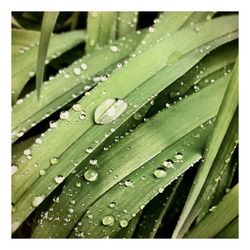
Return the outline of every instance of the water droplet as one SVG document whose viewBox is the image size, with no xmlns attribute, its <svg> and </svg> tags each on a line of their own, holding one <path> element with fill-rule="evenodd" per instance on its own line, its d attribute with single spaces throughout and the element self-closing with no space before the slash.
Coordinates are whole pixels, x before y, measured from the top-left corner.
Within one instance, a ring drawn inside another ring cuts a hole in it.
<svg viewBox="0 0 250 250">
<path fill-rule="evenodd" d="M 90 182 L 95 181 L 96 181 L 98 176 L 98 172 L 96 170 L 90 169 L 88 170 L 84 173 L 84 178 L 88 181 L 92 181 Z"/>
<path fill-rule="evenodd" d="M 72 108 L 73 108 L 74 111 L 79 112 L 82 110 L 82 105 L 78 103 L 77 103 L 75 104 L 74 104 Z"/>
<path fill-rule="evenodd" d="M 23 103 L 23 99 L 18 99 L 20 100 L 17 100 L 16 104 L 18 105 L 22 103 Z"/>
<path fill-rule="evenodd" d="M 76 187 L 81 187 L 81 183 L 79 182 L 77 182 L 76 185 Z"/>
<path fill-rule="evenodd" d="M 60 114 L 60 119 L 65 120 L 69 118 L 69 112 L 67 111 L 61 111 Z"/>
<path fill-rule="evenodd" d="M 77 67 L 73 69 L 74 74 L 76 75 L 80 75 L 81 73 L 81 69 Z"/>
<path fill-rule="evenodd" d="M 114 224 L 115 219 L 114 218 L 112 215 L 109 215 L 105 216 L 102 220 L 102 224 L 106 226 L 113 226 Z"/>
<path fill-rule="evenodd" d="M 118 47 L 114 45 L 113 44 L 110 48 L 111 51 L 113 52 L 117 52 L 118 51 Z"/>
<path fill-rule="evenodd" d="M 210 212 L 214 212 L 216 210 L 217 206 L 212 206 L 209 210 Z"/>
<path fill-rule="evenodd" d="M 65 75 L 64 73 L 64 78 L 66 79 L 70 78 L 70 75 L 66 73 Z"/>
<path fill-rule="evenodd" d="M 149 27 L 149 32 L 154 32 L 156 30 L 152 27 Z"/>
<path fill-rule="evenodd" d="M 74 211 L 74 209 L 73 208 L 69 208 L 68 211 L 69 213 L 73 213 Z"/>
<path fill-rule="evenodd" d="M 33 201 L 32 204 L 33 207 L 37 207 L 44 201 L 45 197 L 45 195 L 39 195 L 41 196 L 36 196 Z"/>
<path fill-rule="evenodd" d="M 35 74 L 35 72 L 29 72 L 28 76 L 29 74 L 29 77 L 33 77 Z"/>
<path fill-rule="evenodd" d="M 11 175 L 15 174 L 16 171 L 18 171 L 18 167 L 16 165 L 12 165 L 11 168 Z"/>
<path fill-rule="evenodd" d="M 87 70 L 88 67 L 87 64 L 83 63 L 82 62 L 81 67 L 83 70 Z"/>
<path fill-rule="evenodd" d="M 173 161 L 169 159 L 162 162 L 164 163 L 162 165 L 166 168 L 174 168 L 173 163 Z"/>
<path fill-rule="evenodd" d="M 157 168 L 154 172 L 154 176 L 157 178 L 162 178 L 166 176 L 166 174 L 167 174 L 165 169 L 161 167 L 159 168 Z"/>
<path fill-rule="evenodd" d="M 183 154 L 181 153 L 176 153 L 175 158 L 178 162 L 179 161 L 183 159 Z"/>
<path fill-rule="evenodd" d="M 143 210 L 145 206 L 145 204 L 141 204 L 139 208 L 141 209 L 139 210 Z"/>
<path fill-rule="evenodd" d="M 124 182 L 125 186 L 130 187 L 134 184 L 133 183 L 132 180 L 127 180 Z"/>
<path fill-rule="evenodd" d="M 88 147 L 85 151 L 87 153 L 92 153 L 93 152 L 93 148 L 92 147 Z"/>
<path fill-rule="evenodd" d="M 25 156 L 31 155 L 31 150 L 29 149 L 25 149 L 23 153 L 24 153 Z"/>
<path fill-rule="evenodd" d="M 59 175 L 54 178 L 54 179 L 57 184 L 59 184 L 63 182 L 65 178 L 64 176 L 60 175 Z"/>
<path fill-rule="evenodd" d="M 133 116 L 133 117 L 135 120 L 139 120 L 142 119 L 142 116 L 140 112 L 136 112 Z"/>
<path fill-rule="evenodd" d="M 124 228 L 125 227 L 127 227 L 128 223 L 129 222 L 125 219 L 121 219 L 120 222 L 120 226 Z"/>
<path fill-rule="evenodd" d="M 38 144 L 41 144 L 42 142 L 41 138 L 36 138 L 35 142 Z"/>
<path fill-rule="evenodd" d="M 57 122 L 55 121 L 50 121 L 49 124 L 50 128 L 56 128 L 57 126 Z"/>
<path fill-rule="evenodd" d="M 109 205 L 110 208 L 114 208 L 116 205 L 116 203 L 115 202 L 111 202 Z"/>
<path fill-rule="evenodd" d="M 163 193 L 164 189 L 163 187 L 160 187 L 158 190 L 159 193 Z"/>
<path fill-rule="evenodd" d="M 86 113 L 83 109 L 80 113 L 80 117 L 79 115 L 80 120 L 84 120 L 86 117 Z"/>
<path fill-rule="evenodd" d="M 183 56 L 183 54 L 181 52 L 177 51 L 176 51 L 172 53 L 168 58 L 167 64 L 170 65 L 176 63 L 179 59 L 179 58 Z"/>
<path fill-rule="evenodd" d="M 96 165 L 97 163 L 97 159 L 92 159 L 88 162 L 92 165 Z"/>
<path fill-rule="evenodd" d="M 39 171 L 39 174 L 42 176 L 46 174 L 46 170 L 43 169 Z"/>
<path fill-rule="evenodd" d="M 54 165 L 58 163 L 59 161 L 60 160 L 56 157 L 51 158 L 51 162 L 50 160 L 51 165 Z"/>
<path fill-rule="evenodd" d="M 125 101 L 115 98 L 117 99 L 108 99 L 103 102 L 96 108 L 94 116 L 94 119 L 97 124 L 106 124 L 111 122 L 115 120 L 126 110 L 128 105 L 127 104 Z"/>
</svg>

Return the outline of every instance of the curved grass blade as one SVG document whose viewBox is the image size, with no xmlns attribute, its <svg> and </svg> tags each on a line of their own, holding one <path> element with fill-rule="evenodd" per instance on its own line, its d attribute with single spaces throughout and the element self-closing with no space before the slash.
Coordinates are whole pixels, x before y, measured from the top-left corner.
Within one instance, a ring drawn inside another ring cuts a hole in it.
<svg viewBox="0 0 250 250">
<path fill-rule="evenodd" d="M 39 44 L 37 60 L 36 77 L 36 86 L 38 102 L 40 99 L 40 95 L 41 87 L 43 80 L 45 66 L 45 62 L 49 45 L 50 38 L 54 28 L 59 12 L 45 12 L 43 18 L 41 29 L 40 41 Z"/>
<path fill-rule="evenodd" d="M 204 161 L 201 165 L 196 176 L 195 184 L 193 185 L 191 189 L 182 213 L 173 234 L 173 238 L 178 238 L 183 236 L 187 230 L 198 214 L 201 209 L 197 204 L 197 199 L 201 192 L 208 175 L 219 149 L 227 130 L 236 109 L 238 104 L 238 62 L 236 62 L 234 68 L 232 76 L 229 82 L 227 90 L 220 108 L 213 134 L 207 145 L 204 155 Z"/>
<path fill-rule="evenodd" d="M 189 97 L 172 107 L 156 115 L 152 119 L 136 129 L 132 135 L 126 137 L 121 141 L 113 145 L 109 151 L 105 151 L 100 155 L 96 157 L 98 164 L 90 167 L 87 160 L 82 167 L 82 171 L 78 172 L 70 179 L 59 198 L 60 202 L 54 204 L 52 210 L 47 214 L 52 218 L 59 218 L 59 220 L 51 220 L 43 219 L 42 226 L 37 229 L 36 237 L 45 237 L 49 234 L 53 237 L 62 237 L 67 236 L 67 230 L 71 230 L 78 221 L 83 213 L 87 210 L 89 206 L 105 193 L 109 189 L 138 168 L 149 161 L 166 148 L 209 119 L 215 116 L 225 89 L 225 78 L 215 84 L 217 85 L 212 85 Z M 89 184 L 84 180 L 83 176 L 86 170 L 92 168 L 99 172 L 98 181 Z M 24 199 L 16 205 L 16 211 L 20 211 L 13 217 L 13 222 L 17 215 L 20 219 L 23 213 L 27 213 L 22 209 L 34 199 L 32 198 L 28 200 Z M 65 227 L 61 229 L 61 220 L 64 220 L 64 216 L 61 212 L 62 205 L 66 213 L 71 207 L 75 212 L 71 216 L 70 221 L 67 221 Z M 72 199 L 76 202 L 73 204 L 69 203 Z M 119 161 L 115 158 L 122 155 Z M 198 119 L 191 119 L 192 115 Z M 42 188 L 38 182 L 36 186 Z M 34 190 L 34 196 L 38 191 Z M 212 92 L 217 94 L 211 96 Z M 199 105 L 192 105 L 195 103 L 199 103 Z M 208 105 L 208 103 L 213 103 L 213 105 Z M 198 154 L 198 159 L 200 158 L 200 154 Z M 137 157 L 132 157 L 137 154 Z M 201 109 L 203 106 L 205 110 Z M 144 170 L 148 168 L 143 167 Z"/>
<path fill-rule="evenodd" d="M 36 66 L 37 62 L 38 46 L 39 38 L 37 38 L 37 42 L 33 41 L 25 46 L 26 48 L 22 50 L 19 54 L 12 58 L 12 98 L 14 103 L 15 103 L 21 91 L 30 78 L 32 78 L 35 74 Z M 60 34 L 56 34 L 51 38 L 46 60 L 47 59 L 49 61 L 59 56 L 66 51 L 81 43 L 85 40 L 85 32 L 81 31 L 71 31 L 73 32 L 68 32 Z M 26 37 L 32 32 L 33 34 L 36 32 L 31 31 L 26 31 L 18 30 L 20 31 L 15 31 L 11 34 L 14 34 L 12 41 L 14 45 L 17 37 Z M 61 41 L 65 41 L 62 43 Z"/>
<path fill-rule="evenodd" d="M 211 238 L 215 236 L 226 226 L 238 216 L 238 184 L 233 187 L 233 188 L 222 200 L 213 212 L 212 212 L 207 215 L 185 235 L 183 236 L 186 238 Z"/>
<path fill-rule="evenodd" d="M 238 238 L 238 217 L 236 218 L 232 221 L 217 234 L 214 238 L 230 238 L 230 239 L 234 238 Z"/>
<path fill-rule="evenodd" d="M 137 238 L 155 238 L 155 236 L 162 222 L 164 216 L 168 211 L 175 196 L 177 190 L 182 180 L 182 177 L 179 177 L 175 183 L 174 183 L 166 189 L 165 189 L 163 193 L 158 194 L 147 206 L 143 211 L 142 219 L 144 220 L 140 221 L 140 227 L 138 228 L 137 235 L 136 233 Z"/>
<path fill-rule="evenodd" d="M 196 220 L 197 222 L 200 221 L 203 216 L 210 210 L 214 208 L 218 204 L 221 199 L 226 193 L 227 188 L 229 188 L 232 179 L 236 164 L 231 162 L 232 158 L 231 158 L 237 146 L 238 138 L 238 112 L 236 111 L 225 136 L 218 152 L 212 166 L 207 179 L 204 186 L 202 193 L 198 198 L 199 199 L 196 203 L 196 206 L 202 208 Z M 222 184 L 223 178 L 224 180 Z"/>
<path fill-rule="evenodd" d="M 43 180 L 42 186 L 38 185 L 41 189 L 45 187 L 46 193 L 50 192 L 58 185 L 54 180 L 55 176 L 62 175 L 66 178 L 83 160 L 87 160 L 94 155 L 82 151 L 91 147 L 94 153 L 96 149 L 101 148 L 106 139 L 113 133 L 111 129 L 115 125 L 111 123 L 101 127 L 93 124 L 92 115 L 88 115 L 83 123 L 75 123 L 79 118 L 79 114 L 72 110 L 69 113 L 70 117 L 67 122 L 63 121 L 58 122 L 58 127 L 51 131 L 47 132 L 43 138 L 43 142 L 38 149 L 35 144 L 32 148 L 32 159 L 27 161 L 26 157 L 21 157 L 24 162 L 20 162 L 19 170 L 13 177 L 13 201 L 15 205 L 18 200 L 36 179 Z M 151 97 L 157 94 L 182 74 L 189 69 L 206 54 L 200 52 L 190 39 L 190 44 L 179 45 L 192 52 L 188 53 L 175 63 L 170 65 L 166 62 L 166 70 L 160 71 L 158 75 L 151 76 L 152 72 L 148 74 L 144 73 L 152 70 L 159 71 L 159 67 L 164 69 L 165 54 L 159 53 L 155 54 L 158 47 L 169 48 L 168 52 L 171 56 L 171 47 L 176 51 L 176 44 L 175 39 L 179 39 L 180 36 L 194 33 L 192 29 L 186 29 L 176 33 L 175 38 L 167 39 L 168 42 L 157 44 L 146 52 L 130 61 L 122 70 L 115 72 L 109 80 L 95 89 L 91 95 L 82 99 L 80 103 L 85 109 L 87 114 L 92 114 L 97 106 L 93 99 L 98 98 L 99 102 L 108 98 L 114 98 L 118 96 L 122 98 L 129 94 L 132 90 L 137 89 L 126 98 L 128 103 L 133 103 L 123 117 L 116 121 L 115 127 L 118 128 L 137 111 L 153 98 Z M 233 23 L 237 20 L 235 17 L 220 18 L 215 21 L 211 21 L 204 31 L 206 35 L 202 32 L 194 38 L 196 42 L 198 41 L 206 46 L 207 39 L 213 41 L 213 37 L 218 39 L 211 43 L 211 49 L 235 37 L 231 32 L 237 29 L 237 23 L 228 26 L 228 23 L 231 18 Z M 145 57 L 150 58 L 155 57 L 162 60 L 156 60 L 158 65 L 141 65 L 143 69 L 137 72 L 138 77 L 134 78 L 129 70 L 142 62 L 147 61 Z M 53 157 L 61 157 L 56 166 L 50 167 L 50 162 Z M 16 209 L 16 216 L 20 211 L 24 211 L 20 218 L 24 218 L 32 211 Z M 41 156 L 38 151 L 45 146 L 49 154 Z M 39 177 L 39 171 L 45 168 L 47 172 L 46 176 Z M 219 34 L 215 32 L 216 28 L 222 21 L 222 30 L 218 29 Z M 33 195 L 37 195 L 35 189 L 32 195 L 27 193 L 27 198 L 31 199 Z M 37 168 L 33 168 L 33 164 L 37 163 L 37 158 L 39 154 L 39 163 Z M 145 94 L 144 99 L 138 99 L 142 92 Z M 146 82 L 136 89 L 136 85 L 140 85 L 144 81 Z M 25 175 L 21 174 L 27 170 L 30 171 Z M 210 29 L 213 29 L 212 38 Z M 202 27 L 208 24 L 200 24 Z M 62 138 L 62 130 L 65 137 Z M 155 81 L 158 85 L 151 83 Z M 53 146 L 60 144 L 60 147 Z M 222 36 L 219 40 L 217 36 Z M 207 54 L 211 50 L 206 50 Z M 48 185 L 51 189 L 47 190 Z M 104 96 L 103 90 L 106 91 Z M 53 139 L 53 143 L 49 142 Z M 123 86 L 125 81 L 126 86 Z M 84 132 L 88 129 L 87 133 Z"/>
<path fill-rule="evenodd" d="M 92 52 L 95 48 L 101 47 L 107 44 L 108 44 L 109 40 L 113 40 L 115 39 L 115 35 L 116 29 L 113 27 L 116 27 L 116 23 L 117 13 L 115 12 L 88 12 L 87 27 L 87 31 L 88 37 L 86 45 L 86 52 L 88 53 Z"/>
<path fill-rule="evenodd" d="M 116 53 L 111 52 L 110 46 L 106 46 L 99 50 L 81 58 L 66 69 L 62 70 L 51 80 L 42 86 L 42 90 L 46 95 L 40 99 L 40 103 L 37 102 L 36 91 L 32 92 L 26 97 L 22 99 L 22 103 L 13 106 L 12 138 L 13 142 L 19 138 L 18 134 L 21 132 L 25 133 L 27 131 L 36 124 L 50 115 L 60 108 L 96 85 L 100 82 L 107 80 L 106 74 L 117 68 L 117 63 L 121 63 L 137 45 L 144 33 L 141 34 L 133 34 L 128 36 L 126 40 L 119 40 L 112 45 L 119 46 L 120 50 Z M 80 71 L 80 75 L 76 70 Z"/>
<path fill-rule="evenodd" d="M 118 12 L 117 17 L 117 37 L 120 38 L 121 38 L 128 35 L 129 34 L 136 31 L 136 29 L 138 18 L 138 12 Z"/>
</svg>

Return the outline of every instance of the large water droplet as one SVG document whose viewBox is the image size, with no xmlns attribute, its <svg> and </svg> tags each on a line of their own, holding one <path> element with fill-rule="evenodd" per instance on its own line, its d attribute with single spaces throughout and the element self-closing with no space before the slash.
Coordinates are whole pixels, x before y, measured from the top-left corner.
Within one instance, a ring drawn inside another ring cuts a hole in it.
<svg viewBox="0 0 250 250">
<path fill-rule="evenodd" d="M 51 165 L 54 165 L 58 163 L 59 161 L 60 160 L 56 157 L 51 158 L 51 162 L 50 160 Z"/>
<path fill-rule="evenodd" d="M 89 154 L 93 152 L 93 148 L 91 147 L 89 147 L 84 151 Z"/>
<path fill-rule="evenodd" d="M 157 168 L 154 172 L 154 176 L 157 178 L 162 178 L 166 176 L 166 174 L 167 174 L 165 169 L 161 167 L 159 168 Z"/>
<path fill-rule="evenodd" d="M 163 166 L 166 168 L 174 168 L 173 161 L 169 159 L 164 161 L 163 162 Z"/>
<path fill-rule="evenodd" d="M 73 69 L 74 74 L 76 75 L 80 75 L 81 73 L 81 69 L 77 67 Z"/>
<path fill-rule="evenodd" d="M 97 159 L 92 159 L 88 162 L 92 165 L 96 165 L 97 163 Z"/>
<path fill-rule="evenodd" d="M 120 226 L 124 228 L 125 227 L 127 227 L 128 223 L 129 222 L 125 219 L 121 219 L 120 222 Z"/>
<path fill-rule="evenodd" d="M 83 70 L 87 70 L 88 67 L 87 64 L 83 63 L 82 62 L 81 67 Z"/>
<path fill-rule="evenodd" d="M 111 202 L 109 205 L 110 208 L 114 208 L 116 205 L 116 203 L 115 202 Z"/>
<path fill-rule="evenodd" d="M 69 118 L 69 112 L 67 111 L 61 111 L 60 115 L 60 119 L 61 119 L 65 120 Z"/>
<path fill-rule="evenodd" d="M 132 180 L 127 180 L 124 182 L 125 186 L 130 187 L 134 184 L 133 183 Z"/>
<path fill-rule="evenodd" d="M 183 159 L 183 154 L 181 153 L 176 153 L 175 158 L 178 162 L 179 161 Z"/>
<path fill-rule="evenodd" d="M 87 170 L 84 174 L 84 178 L 88 181 L 92 181 L 90 182 L 97 180 L 98 174 L 98 172 L 96 170 L 91 169 Z"/>
<path fill-rule="evenodd" d="M 78 103 L 77 103 L 75 104 L 74 104 L 72 108 L 73 108 L 74 111 L 79 112 L 82 110 L 82 105 Z"/>
<path fill-rule="evenodd" d="M 112 215 L 109 215 L 105 216 L 102 220 L 102 224 L 106 226 L 110 226 L 114 225 L 114 221 L 115 221 L 114 217 Z"/>
<path fill-rule="evenodd" d="M 127 104 L 125 101 L 115 98 L 117 99 L 108 99 L 103 102 L 96 108 L 94 116 L 94 119 L 97 124 L 106 124 L 111 122 L 115 120 L 126 110 L 128 105 Z"/>
<path fill-rule="evenodd" d="M 63 182 L 65 178 L 64 176 L 60 175 L 59 175 L 54 178 L 54 179 L 57 184 L 59 184 Z"/>
<path fill-rule="evenodd" d="M 31 155 L 31 150 L 30 149 L 26 149 L 25 151 L 24 149 L 24 155 L 27 156 Z"/>
<path fill-rule="evenodd" d="M 36 196 L 33 201 L 32 204 L 33 207 L 37 207 L 44 201 L 45 197 L 45 195 L 39 195 L 41 196 Z"/>
</svg>

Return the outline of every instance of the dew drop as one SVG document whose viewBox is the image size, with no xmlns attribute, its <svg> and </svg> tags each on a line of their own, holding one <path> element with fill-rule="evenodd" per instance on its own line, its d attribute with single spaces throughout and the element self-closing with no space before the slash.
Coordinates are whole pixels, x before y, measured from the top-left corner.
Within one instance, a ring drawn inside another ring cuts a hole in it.
<svg viewBox="0 0 250 250">
<path fill-rule="evenodd" d="M 46 174 L 46 170 L 43 169 L 39 171 L 39 174 L 42 176 Z"/>
<path fill-rule="evenodd" d="M 114 208 L 116 205 L 116 203 L 115 202 L 111 202 L 109 205 L 110 208 Z"/>
<path fill-rule="evenodd" d="M 120 99 L 116 98 L 117 99 L 108 99 L 103 102 L 100 104 L 98 106 L 95 111 L 94 118 L 95 122 L 98 124 L 107 124 L 115 120 L 126 110 L 128 105 L 127 104 L 126 102 Z"/>
<path fill-rule="evenodd" d="M 67 111 L 61 111 L 60 114 L 60 119 L 65 120 L 69 118 L 69 112 Z"/>
<path fill-rule="evenodd" d="M 97 163 L 97 159 L 92 159 L 88 162 L 92 165 L 96 165 Z"/>
<path fill-rule="evenodd" d="M 16 104 L 18 105 L 22 103 L 23 103 L 23 99 L 18 99 L 20 100 L 17 100 Z"/>
<path fill-rule="evenodd" d="M 112 215 L 109 215 L 105 216 L 102 220 L 102 224 L 106 226 L 113 226 L 114 224 L 115 219 L 114 218 Z"/>
<path fill-rule="evenodd" d="M 156 30 L 152 27 L 149 27 L 149 32 L 151 32 L 151 33 L 155 31 Z"/>
<path fill-rule="evenodd" d="M 88 181 L 92 182 L 97 180 L 98 176 L 98 172 L 96 170 L 90 169 L 88 170 L 84 173 L 84 178 Z"/>
<path fill-rule="evenodd" d="M 81 67 L 83 70 L 87 70 L 88 67 L 87 64 L 83 63 L 82 62 Z"/>
<path fill-rule="evenodd" d="M 57 184 L 59 184 L 63 182 L 65 178 L 66 177 L 61 176 L 63 175 L 59 175 L 54 178 L 54 179 Z"/>
<path fill-rule="evenodd" d="M 35 74 L 35 72 L 31 72 L 33 71 L 29 72 L 28 76 L 29 74 L 29 77 L 33 77 Z"/>
<path fill-rule="evenodd" d="M 50 160 L 51 165 L 54 165 L 58 163 L 59 161 L 60 160 L 56 157 L 51 158 L 51 162 Z"/>
<path fill-rule="evenodd" d="M 158 190 L 159 193 L 163 193 L 164 189 L 163 187 L 160 187 Z"/>
<path fill-rule="evenodd" d="M 176 153 L 175 158 L 178 162 L 179 161 L 183 159 L 183 154 L 181 153 Z"/>
<path fill-rule="evenodd" d="M 50 121 L 49 124 L 50 128 L 56 128 L 57 126 L 57 122 L 55 121 Z"/>
<path fill-rule="evenodd" d="M 70 75 L 66 73 L 65 75 L 64 73 L 64 78 L 66 79 L 70 78 Z"/>
<path fill-rule="evenodd" d="M 125 186 L 127 187 L 131 187 L 133 184 L 132 180 L 126 180 L 124 183 Z"/>
<path fill-rule="evenodd" d="M 23 153 L 24 153 L 25 156 L 27 156 L 31 155 L 31 150 L 29 149 L 25 149 Z"/>
<path fill-rule="evenodd" d="M 167 174 L 165 169 L 161 167 L 159 168 L 157 168 L 154 172 L 154 176 L 157 178 L 162 178 L 166 176 L 166 174 Z"/>
<path fill-rule="evenodd" d="M 128 221 L 125 219 L 121 219 L 120 222 L 120 226 L 123 228 L 128 226 Z"/>
<path fill-rule="evenodd" d="M 174 168 L 173 161 L 169 159 L 162 162 L 164 163 L 162 165 L 166 168 Z"/>
<path fill-rule="evenodd" d="M 83 109 L 80 113 L 80 117 L 79 115 L 80 120 L 84 120 L 86 117 L 86 113 Z"/>
<path fill-rule="evenodd" d="M 39 195 L 41 196 L 36 196 L 33 201 L 32 204 L 33 207 L 37 207 L 44 201 L 45 197 L 45 195 Z"/>
<path fill-rule="evenodd" d="M 113 44 L 110 48 L 111 51 L 113 52 L 117 52 L 118 51 L 118 47 L 114 45 Z"/>
<path fill-rule="evenodd" d="M 38 144 L 41 144 L 42 142 L 41 138 L 36 138 L 35 142 Z"/>
<path fill-rule="evenodd" d="M 74 74 L 76 75 L 80 75 L 81 73 L 81 69 L 77 67 L 73 69 Z"/>
<path fill-rule="evenodd" d="M 75 184 L 77 185 L 75 186 L 80 188 L 81 187 L 81 183 L 79 182 L 78 182 Z"/>
<path fill-rule="evenodd" d="M 92 147 L 88 147 L 85 151 L 87 154 L 88 152 L 88 154 L 93 152 L 93 148 Z"/>
<path fill-rule="evenodd" d="M 74 104 L 72 108 L 73 108 L 74 111 L 79 112 L 82 110 L 82 105 L 78 103 L 77 103 L 75 104 Z"/>
</svg>

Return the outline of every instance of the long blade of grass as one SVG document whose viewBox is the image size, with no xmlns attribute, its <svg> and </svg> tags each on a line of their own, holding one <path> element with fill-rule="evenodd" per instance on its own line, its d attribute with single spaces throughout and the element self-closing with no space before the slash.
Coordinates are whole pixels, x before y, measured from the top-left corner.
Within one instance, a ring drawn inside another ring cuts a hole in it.
<svg viewBox="0 0 250 250">
<path fill-rule="evenodd" d="M 116 21 L 117 13 L 115 12 L 88 12 L 87 26 L 88 40 L 87 38 L 86 49 L 87 53 L 89 53 L 94 50 L 94 49 L 102 46 L 108 44 L 109 40 L 113 40 L 115 37 L 115 31 L 114 26 L 116 25 Z"/>
<path fill-rule="evenodd" d="M 213 237 L 216 238 L 230 238 L 230 239 L 234 238 L 238 238 L 238 217 L 236 218 L 232 221 L 224 228 L 215 236 Z"/>
<path fill-rule="evenodd" d="M 87 160 L 82 167 L 82 171 L 76 173 L 66 186 L 60 198 L 60 202 L 53 205 L 53 209 L 48 213 L 50 217 L 55 218 L 59 216 L 59 221 L 43 219 L 42 225 L 37 232 L 37 237 L 41 236 L 45 238 L 48 233 L 54 237 L 67 236 L 66 228 L 70 231 L 90 205 L 101 196 L 110 188 L 116 184 L 118 185 L 121 180 L 137 169 L 146 164 L 140 171 L 149 171 L 147 175 L 152 176 L 153 172 L 152 168 L 156 169 L 160 162 L 173 156 L 174 152 L 181 150 L 180 146 L 174 147 L 168 152 L 168 147 L 204 122 L 216 115 L 217 109 L 220 103 L 220 94 L 222 98 L 225 87 L 223 79 L 215 85 L 211 85 L 198 93 L 187 98 L 171 108 L 164 111 L 153 117 L 153 119 L 135 130 L 131 136 L 125 137 L 123 141 L 117 143 L 107 151 L 97 157 L 98 165 L 90 167 L 99 171 L 99 179 L 91 185 L 82 178 L 86 170 L 85 166 L 89 166 Z M 75 212 L 67 223 L 66 227 L 62 230 L 58 227 L 61 223 L 60 220 L 64 220 L 64 215 L 61 214 L 61 207 L 63 204 L 66 214 L 69 208 L 73 208 Z M 193 161 L 186 163 L 185 167 L 181 168 L 179 173 L 169 169 L 169 174 L 173 179 L 180 174 L 195 161 L 200 159 L 200 153 L 196 153 L 189 159 Z M 19 210 L 19 219 L 22 213 L 27 212 L 22 209 L 31 201 L 22 199 L 22 202 L 17 205 L 16 209 Z M 215 105 L 211 105 L 206 111 L 200 108 L 211 102 Z M 154 159 L 155 165 L 149 161 L 157 156 L 157 163 Z M 119 161 L 115 158 L 121 154 L 124 156 Z M 218 94 L 208 97 L 208 94 L 213 92 Z M 136 174 L 137 178 L 144 175 L 144 173 Z M 69 201 L 71 200 L 78 201 L 72 205 Z M 199 106 L 194 104 L 194 102 L 199 102 Z M 194 116 L 199 119 L 190 119 Z M 153 180 L 152 185 L 157 185 Z M 147 195 L 153 195 L 150 191 Z M 140 207 L 136 207 L 137 213 Z M 193 135 L 189 137 L 196 139 Z M 160 120 L 169 122 L 159 122 Z M 158 154 L 162 151 L 166 153 Z M 136 154 L 136 158 L 131 157 Z M 157 181 L 158 185 L 163 185 Z"/>
<path fill-rule="evenodd" d="M 138 19 L 138 12 L 118 12 L 117 19 L 117 37 L 120 38 L 126 36 L 131 33 L 136 31 L 136 27 Z"/>
<path fill-rule="evenodd" d="M 119 127 L 137 111 L 151 100 L 152 96 L 158 93 L 190 68 L 206 54 L 204 49 L 202 54 L 196 47 L 202 45 L 207 46 L 208 40 L 212 41 L 210 49 L 220 45 L 226 41 L 229 41 L 235 37 L 231 32 L 237 31 L 237 22 L 234 24 L 237 19 L 233 17 L 226 18 L 219 18 L 206 24 L 200 24 L 200 27 L 205 27 L 202 32 L 195 34 L 194 40 L 200 43 L 195 45 L 191 38 L 190 43 L 179 45 L 184 49 L 191 52 L 175 63 L 170 65 L 170 62 L 165 60 L 166 56 L 161 53 L 154 53 L 160 48 L 168 48 L 168 52 L 171 57 L 172 50 L 176 51 L 176 39 L 178 40 L 184 35 L 193 34 L 193 30 L 188 28 L 175 34 L 171 39 L 166 38 L 166 43 L 162 42 L 157 44 L 147 51 L 136 57 L 127 64 L 122 70 L 115 72 L 109 80 L 96 88 L 91 97 L 87 96 L 80 101 L 81 107 L 88 107 L 86 112 L 91 115 L 87 115 L 83 123 L 75 123 L 79 118 L 79 114 L 71 109 L 70 114 L 70 118 L 67 123 L 60 121 L 56 129 L 48 132 L 43 138 L 43 142 L 39 147 L 39 151 L 35 144 L 32 148 L 32 159 L 27 161 L 26 157 L 22 157 L 20 163 L 21 171 L 17 171 L 13 178 L 13 201 L 15 205 L 17 201 L 36 179 L 46 178 L 41 188 L 46 188 L 46 193 L 52 191 L 58 184 L 54 182 L 54 177 L 60 174 L 65 177 L 83 161 L 94 155 L 87 153 L 82 153 L 83 148 L 92 147 L 93 151 L 103 146 L 103 142 L 112 134 L 111 128 L 115 126 L 116 130 Z M 115 124 L 109 124 L 101 127 L 93 124 L 92 115 L 95 109 L 100 102 L 105 99 L 119 96 L 121 99 L 127 96 L 132 90 L 133 92 L 127 98 L 127 102 L 137 104 L 130 108 L 124 115 L 122 119 L 118 119 Z M 147 61 L 146 58 L 151 58 L 153 57 L 157 58 L 157 65 L 147 64 L 140 65 L 141 63 Z M 60 160 L 56 166 L 49 168 L 52 157 L 60 157 Z M 42 147 L 46 147 L 50 153 L 42 156 L 38 153 Z M 164 67 L 164 61 L 167 69 L 152 77 L 152 71 L 158 71 Z M 39 171 L 46 168 L 47 174 L 41 178 L 39 178 Z M 137 76 L 135 79 L 131 74 L 130 69 L 134 69 L 136 64 Z M 145 99 L 138 99 L 138 93 L 145 93 Z M 39 163 L 37 168 L 32 167 L 37 161 L 36 157 L 39 155 Z M 25 210 L 20 218 L 28 215 L 31 211 Z M 98 103 L 93 103 L 92 98 L 100 98 Z M 27 169 L 29 170 L 28 175 L 22 175 Z M 61 137 L 61 131 L 64 131 L 64 138 Z M 227 24 L 231 18 L 232 26 Z M 93 143 L 95 137 L 99 144 Z M 67 160 L 73 159 L 74 165 Z M 104 94 L 102 93 L 108 90 L 111 92 Z M 47 190 L 47 186 L 51 186 L 51 190 Z M 17 209 L 16 215 L 22 210 Z M 138 64 L 143 68 L 138 70 Z M 158 85 L 152 83 L 152 81 L 158 82 Z M 53 143 L 49 142 L 53 137 Z M 53 145 L 61 145 L 57 148 Z M 139 86 L 144 80 L 145 83 Z M 27 197 L 31 198 L 27 192 Z M 106 88 L 108 83 L 109 89 Z M 221 24 L 222 28 L 218 28 Z M 67 129 L 70 127 L 75 129 Z M 210 32 L 212 28 L 213 33 Z M 205 51 L 208 53 L 209 49 Z M 137 86 L 141 87 L 136 89 Z M 87 133 L 84 132 L 88 129 Z M 125 82 L 126 86 L 123 86 Z M 150 73 L 145 73 L 151 71 Z"/>
<path fill-rule="evenodd" d="M 27 43 L 12 60 L 12 98 L 14 103 L 15 103 L 21 91 L 30 78 L 32 78 L 35 74 L 36 67 L 37 61 L 38 48 L 39 38 L 40 33 L 34 31 L 20 30 L 12 30 L 12 45 L 16 46 L 15 45 L 15 41 L 26 40 L 27 38 Z M 55 58 L 61 55 L 61 54 L 79 44 L 85 40 L 85 32 L 81 31 L 73 31 L 60 34 L 56 34 L 51 38 L 46 60 L 50 61 Z M 32 36 L 32 40 L 29 39 L 30 36 Z M 60 41 L 64 41 L 63 43 Z"/>
<path fill-rule="evenodd" d="M 233 187 L 233 188 L 223 199 L 216 208 L 215 210 L 207 215 L 185 235 L 183 236 L 186 238 L 210 238 L 215 236 L 226 226 L 238 216 L 238 184 Z"/>
<path fill-rule="evenodd" d="M 59 12 L 45 12 L 43 18 L 41 29 L 40 41 L 39 44 L 37 60 L 36 77 L 36 83 L 37 97 L 39 101 L 40 99 L 41 85 L 42 85 L 45 67 L 45 62 L 49 45 L 50 38 L 54 28 Z"/>
<path fill-rule="evenodd" d="M 208 175 L 219 149 L 233 116 L 238 104 L 238 62 L 236 62 L 232 76 L 229 82 L 228 87 L 221 105 L 217 120 L 213 134 L 207 145 L 204 155 L 204 161 L 201 165 L 197 174 L 195 183 L 192 187 L 182 213 L 173 234 L 173 238 L 182 237 L 188 229 L 191 224 L 201 209 L 201 207 L 196 206 L 196 202 Z M 195 209 L 195 212 L 191 211 Z"/>
</svg>

